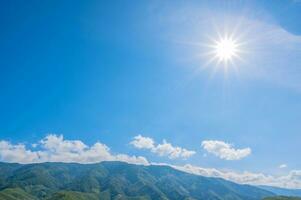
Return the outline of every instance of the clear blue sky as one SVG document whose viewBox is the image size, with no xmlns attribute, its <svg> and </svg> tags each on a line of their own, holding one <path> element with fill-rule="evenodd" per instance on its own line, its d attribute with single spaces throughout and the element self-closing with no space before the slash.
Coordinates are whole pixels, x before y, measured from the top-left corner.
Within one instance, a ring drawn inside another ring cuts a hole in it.
<svg viewBox="0 0 301 200">
<path fill-rule="evenodd" d="M 109 146 L 113 152 L 117 152 L 144 156 L 151 161 L 178 164 L 190 163 L 196 165 L 242 171 L 246 170 L 269 173 L 281 174 L 293 169 L 301 169 L 300 149 L 301 141 L 301 2 L 280 0 L 252 1 L 132 1 L 128 4 L 124 1 L 70 1 L 1 1 L 0 8 L 0 139 L 16 143 L 34 144 L 50 133 L 61 134 L 68 140 L 80 140 L 89 145 L 99 141 Z M 198 56 L 204 53 L 204 49 L 200 43 L 210 43 L 210 38 L 217 34 L 214 30 L 230 32 L 238 25 L 237 36 L 243 35 L 242 42 L 249 41 L 244 46 L 248 53 L 241 55 L 243 61 L 234 61 L 235 68 L 230 66 L 226 75 L 222 66 L 209 65 L 204 69 L 207 57 Z M 150 152 L 133 148 L 129 143 L 138 134 L 152 138 L 159 143 L 164 139 L 176 146 L 196 151 L 195 155 L 186 160 L 170 160 Z M 218 140 L 233 144 L 237 148 L 251 147 L 253 153 L 242 160 L 230 161 L 224 160 L 212 155 L 205 156 L 200 144 L 204 140 Z M 279 170 L 278 165 L 286 163 L 288 168 Z M 243 19 L 240 25 L 238 19 Z"/>
</svg>

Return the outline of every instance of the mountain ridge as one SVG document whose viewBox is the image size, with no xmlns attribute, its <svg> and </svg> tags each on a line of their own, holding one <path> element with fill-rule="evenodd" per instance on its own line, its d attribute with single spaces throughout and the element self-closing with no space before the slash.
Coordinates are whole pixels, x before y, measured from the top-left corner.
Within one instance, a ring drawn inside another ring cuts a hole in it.
<svg viewBox="0 0 301 200">
<path fill-rule="evenodd" d="M 260 200 L 265 197 L 270 196 L 274 196 L 274 193 L 249 185 L 242 185 L 219 178 L 199 176 L 180 171 L 168 166 L 163 166 L 153 165 L 147 166 L 130 164 L 117 161 L 106 161 L 101 163 L 89 164 L 67 163 L 46 163 L 30 164 L 0 163 L 0 200 L 3 195 L 10 195 L 12 200 L 14 200 L 14 195 L 19 195 L 24 196 L 24 200 L 29 197 L 43 200 L 70 199 L 87 199 L 91 200 L 98 199 L 105 199 L 144 200 L 154 199 L 171 200 L 175 199 L 192 200 Z"/>
</svg>

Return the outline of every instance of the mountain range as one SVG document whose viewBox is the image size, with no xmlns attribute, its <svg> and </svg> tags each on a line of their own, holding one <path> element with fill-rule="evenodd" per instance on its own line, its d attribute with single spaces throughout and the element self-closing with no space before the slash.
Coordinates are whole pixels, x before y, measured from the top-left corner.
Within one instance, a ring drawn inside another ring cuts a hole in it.
<svg viewBox="0 0 301 200">
<path fill-rule="evenodd" d="M 147 200 L 245 200 L 261 200 L 266 197 L 275 196 L 273 192 L 260 188 L 254 186 L 238 184 L 219 178 L 204 177 L 183 172 L 167 166 L 158 166 L 152 165 L 148 166 L 128 164 L 123 162 L 111 161 L 113 162 L 103 162 L 95 164 L 55 163 L 25 164 L 0 163 L 0 200 L 56 200 L 60 199 L 65 200 Z"/>
</svg>

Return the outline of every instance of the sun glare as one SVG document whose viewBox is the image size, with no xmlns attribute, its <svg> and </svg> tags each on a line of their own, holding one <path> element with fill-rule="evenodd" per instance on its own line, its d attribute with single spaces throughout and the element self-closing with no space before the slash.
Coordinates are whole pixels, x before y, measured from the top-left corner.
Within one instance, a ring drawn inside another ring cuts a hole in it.
<svg viewBox="0 0 301 200">
<path fill-rule="evenodd" d="M 219 61 L 226 62 L 230 61 L 234 58 L 233 57 L 237 56 L 238 48 L 238 44 L 233 39 L 229 38 L 223 38 L 218 41 L 214 42 L 216 43 L 214 47 L 214 51 L 215 55 L 218 59 Z"/>
<path fill-rule="evenodd" d="M 245 61 L 242 56 L 247 54 L 246 53 L 246 45 L 245 47 L 246 42 L 242 42 L 243 37 L 242 39 L 241 35 L 240 37 L 233 33 L 231 34 L 224 34 L 218 33 L 216 38 L 210 37 L 208 38 L 210 42 L 210 43 L 204 45 L 206 48 L 206 52 L 202 55 L 204 55 L 207 62 L 201 67 L 206 68 L 210 66 L 211 66 L 213 70 L 213 74 L 217 72 L 217 70 L 223 69 L 226 74 L 228 73 L 229 69 L 234 69 L 237 73 L 241 62 L 245 62 Z"/>
</svg>

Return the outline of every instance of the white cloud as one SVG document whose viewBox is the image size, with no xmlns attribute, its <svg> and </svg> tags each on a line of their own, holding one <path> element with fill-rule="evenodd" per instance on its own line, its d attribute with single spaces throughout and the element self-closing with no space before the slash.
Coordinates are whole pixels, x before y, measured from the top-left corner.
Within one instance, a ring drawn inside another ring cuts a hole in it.
<svg viewBox="0 0 301 200">
<path fill-rule="evenodd" d="M 180 147 L 176 147 L 169 143 L 164 140 L 163 139 L 163 143 L 155 145 L 155 143 L 153 139 L 148 137 L 144 137 L 140 135 L 138 135 L 134 137 L 133 141 L 130 142 L 130 144 L 139 149 L 147 149 L 156 154 L 160 156 L 166 156 L 171 159 L 182 158 L 186 159 L 190 157 L 196 153 L 195 151 L 188 150 L 184 148 Z"/>
<path fill-rule="evenodd" d="M 17 162 L 21 163 L 36 162 L 39 158 L 40 151 L 32 152 L 31 150 L 27 150 L 24 144 L 20 144 L 14 145 L 7 141 L 0 141 L 0 159 L 1 161 L 10 162 Z"/>
<path fill-rule="evenodd" d="M 60 136 L 54 135 L 48 135 L 37 144 L 36 144 L 34 149 L 39 148 L 39 150 L 33 150 L 27 149 L 24 144 L 12 144 L 7 141 L 0 141 L 0 161 L 8 162 L 25 163 L 56 162 L 65 162 L 88 163 L 95 163 L 103 161 L 122 161 L 135 164 L 139 164 L 148 165 L 148 161 L 144 157 L 138 156 L 131 156 L 124 154 L 112 154 L 109 147 L 102 143 L 98 142 L 91 146 L 88 146 L 79 140 L 65 140 L 61 134 Z"/>
<path fill-rule="evenodd" d="M 287 175 L 281 176 L 274 176 L 261 173 L 257 173 L 245 171 L 245 172 L 226 171 L 220 170 L 213 168 L 204 168 L 187 164 L 183 166 L 176 166 L 174 165 L 153 163 L 151 164 L 158 165 L 167 165 L 179 170 L 189 173 L 209 177 L 216 177 L 221 178 L 241 184 L 260 185 L 266 185 L 285 188 L 297 188 L 301 189 L 301 170 L 294 170 L 290 171 Z"/>
<path fill-rule="evenodd" d="M 151 149 L 155 148 L 153 139 L 148 137 L 144 137 L 140 135 L 138 135 L 134 137 L 134 140 L 129 144 L 131 144 L 137 148 L 140 149 Z"/>
<path fill-rule="evenodd" d="M 287 164 L 283 164 L 279 165 L 279 167 L 280 169 L 287 168 Z"/>
<path fill-rule="evenodd" d="M 209 153 L 211 153 L 218 157 L 222 159 L 229 160 L 239 160 L 251 154 L 251 149 L 249 148 L 237 149 L 233 148 L 233 147 L 231 144 L 216 140 L 206 140 L 202 142 L 201 146 Z"/>
<path fill-rule="evenodd" d="M 13 144 L 7 141 L 0 141 L 0 161 L 8 162 L 27 163 L 58 162 L 96 163 L 103 161 L 122 161 L 134 164 L 138 164 L 149 165 L 149 162 L 143 157 L 131 156 L 124 154 L 112 154 L 106 145 L 98 142 L 91 146 L 85 144 L 79 140 L 65 140 L 62 136 L 52 135 L 48 135 L 38 143 L 36 143 L 34 150 L 29 149 L 28 150 L 24 144 Z M 166 164 L 159 164 L 162 165 L 168 165 L 176 169 L 198 175 L 223 178 L 228 180 L 243 184 L 262 185 L 266 185 L 289 188 L 301 188 L 301 170 L 292 170 L 287 175 L 277 176 L 268 175 L 261 173 L 246 172 L 225 171 L 213 168 L 204 168 L 188 164 L 183 166 L 178 166 Z M 150 142 L 145 142 L 146 141 L 153 141 L 140 136 L 136 136 L 138 141 L 144 141 L 146 147 L 152 150 L 151 146 L 159 147 L 157 151 L 164 155 L 166 154 L 171 157 L 184 156 L 187 150 L 184 150 L 179 147 L 174 147 L 165 141 L 160 146 Z M 152 165 L 159 165 L 155 163 L 151 163 Z M 142 143 L 136 143 L 138 146 Z M 143 145 L 139 147 L 144 148 Z"/>
</svg>

